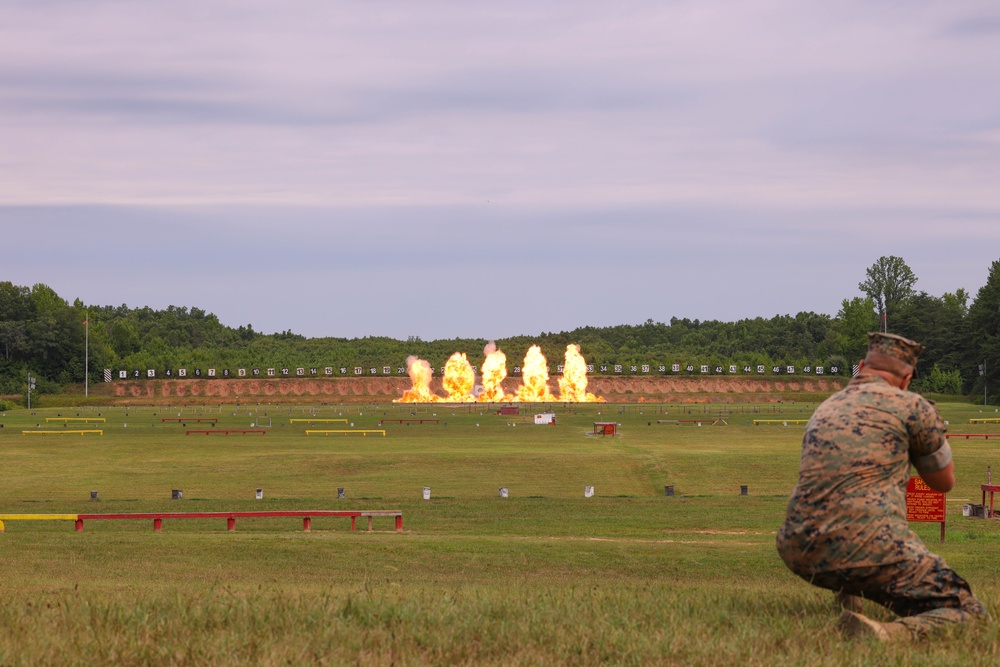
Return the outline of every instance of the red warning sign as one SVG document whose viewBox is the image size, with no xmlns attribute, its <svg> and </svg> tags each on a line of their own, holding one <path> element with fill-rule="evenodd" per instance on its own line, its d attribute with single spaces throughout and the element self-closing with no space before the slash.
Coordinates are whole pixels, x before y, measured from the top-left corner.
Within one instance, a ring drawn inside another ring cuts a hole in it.
<svg viewBox="0 0 1000 667">
<path fill-rule="evenodd" d="M 907 513 L 907 520 L 911 522 L 945 522 L 945 493 L 932 490 L 918 475 L 910 478 L 907 487 L 906 505 Z"/>
</svg>

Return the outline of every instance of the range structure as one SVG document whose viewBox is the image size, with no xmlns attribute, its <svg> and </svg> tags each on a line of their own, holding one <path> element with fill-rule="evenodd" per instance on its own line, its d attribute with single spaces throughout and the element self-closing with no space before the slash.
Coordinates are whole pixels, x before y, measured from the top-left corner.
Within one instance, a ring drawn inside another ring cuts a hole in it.
<svg viewBox="0 0 1000 667">
<path fill-rule="evenodd" d="M 481 367 L 481 384 L 477 385 L 476 372 L 464 352 L 455 352 L 445 364 L 442 386 L 447 395 L 443 397 L 430 391 L 433 369 L 427 361 L 414 356 L 407 358 L 407 368 L 413 387 L 394 403 L 447 403 L 546 402 L 604 402 L 603 398 L 587 392 L 587 366 L 578 344 L 567 345 L 562 377 L 558 378 L 559 396 L 552 394 L 549 388 L 548 363 L 539 346 L 534 344 L 529 348 L 521 368 L 522 385 L 513 393 L 506 393 L 502 385 L 507 375 L 506 356 L 492 340 L 484 349 L 485 359 Z"/>
</svg>

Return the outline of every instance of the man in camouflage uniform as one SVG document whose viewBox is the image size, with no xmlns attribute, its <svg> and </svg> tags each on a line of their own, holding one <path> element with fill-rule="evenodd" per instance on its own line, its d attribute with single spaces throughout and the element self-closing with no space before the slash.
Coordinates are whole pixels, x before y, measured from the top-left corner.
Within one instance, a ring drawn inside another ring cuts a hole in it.
<svg viewBox="0 0 1000 667">
<path fill-rule="evenodd" d="M 784 562 L 796 574 L 816 586 L 834 591 L 844 609 L 837 626 L 849 636 L 872 636 L 881 640 L 920 637 L 943 625 L 986 618 L 988 614 L 967 583 L 909 529 L 906 518 L 906 490 L 911 463 L 930 488 L 947 493 L 954 486 L 954 467 L 942 420 L 933 404 L 916 394 L 906 391 L 923 346 L 892 334 L 871 333 L 868 352 L 855 378 L 818 407 L 805 429 L 798 482 L 789 500 L 786 519 L 777 535 L 777 549 Z M 862 597 L 881 604 L 902 618 L 890 623 L 879 623 L 860 614 Z"/>
</svg>

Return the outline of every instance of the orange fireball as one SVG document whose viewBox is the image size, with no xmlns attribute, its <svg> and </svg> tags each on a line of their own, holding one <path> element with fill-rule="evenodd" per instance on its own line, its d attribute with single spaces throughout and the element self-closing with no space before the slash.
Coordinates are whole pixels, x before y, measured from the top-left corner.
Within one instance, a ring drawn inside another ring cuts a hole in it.
<svg viewBox="0 0 1000 667">
<path fill-rule="evenodd" d="M 407 366 L 413 387 L 395 402 L 411 403 L 432 402 L 604 402 L 603 398 L 587 392 L 587 367 L 578 345 L 567 345 L 563 375 L 558 381 L 560 394 L 557 398 L 549 389 L 548 363 L 539 346 L 534 344 L 529 348 L 521 368 L 522 383 L 515 393 L 509 394 L 504 391 L 502 384 L 507 374 L 505 354 L 491 340 L 484 350 L 485 359 L 482 366 L 482 390 L 475 395 L 476 374 L 464 353 L 455 352 L 445 364 L 442 385 L 448 396 L 444 397 L 432 393 L 429 386 L 433 372 L 429 362 L 412 356 L 407 359 Z"/>
<path fill-rule="evenodd" d="M 436 402 L 442 400 L 430 391 L 429 385 L 433 374 L 433 370 L 428 362 L 411 355 L 407 360 L 408 373 L 411 379 L 412 388 L 404 392 L 403 396 L 395 402 L 414 403 Z"/>
<path fill-rule="evenodd" d="M 485 359 L 482 366 L 482 382 L 483 390 L 478 396 L 479 402 L 502 402 L 506 399 L 502 384 L 507 375 L 506 364 L 506 356 L 502 351 L 498 350 L 494 341 L 490 341 L 484 350 Z"/>
<path fill-rule="evenodd" d="M 555 396 L 550 393 L 548 386 L 549 379 L 547 361 L 541 351 L 540 346 L 532 345 L 525 356 L 522 371 L 523 384 L 516 392 L 516 401 L 525 402 L 552 402 L 556 400 Z"/>
<path fill-rule="evenodd" d="M 445 401 L 454 403 L 465 402 L 475 402 L 476 400 L 472 393 L 475 385 L 475 374 L 471 365 L 468 361 L 465 353 L 456 352 L 447 361 L 444 369 L 443 386 L 448 395 Z"/>
<path fill-rule="evenodd" d="M 581 354 L 579 345 L 569 344 L 566 350 L 563 377 L 559 379 L 560 395 L 560 400 L 564 402 L 599 402 L 604 400 L 586 391 L 588 382 L 586 362 Z"/>
</svg>

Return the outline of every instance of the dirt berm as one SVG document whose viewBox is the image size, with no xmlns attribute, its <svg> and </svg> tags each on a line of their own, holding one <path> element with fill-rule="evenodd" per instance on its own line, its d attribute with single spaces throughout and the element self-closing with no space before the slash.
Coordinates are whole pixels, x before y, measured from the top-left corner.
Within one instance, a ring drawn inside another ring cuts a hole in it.
<svg viewBox="0 0 1000 667">
<path fill-rule="evenodd" d="M 408 377 L 373 377 L 363 378 L 147 380 L 113 382 L 92 387 L 91 395 L 106 396 L 115 404 L 146 403 L 208 402 L 216 400 L 223 402 L 255 401 L 280 402 L 314 401 L 325 402 L 388 402 L 399 397 L 412 386 Z M 650 377 L 646 378 L 604 377 L 590 378 L 588 391 L 610 402 L 746 402 L 813 401 L 840 389 L 847 383 L 845 378 L 811 378 L 790 376 L 780 379 L 725 377 Z M 504 390 L 513 393 L 519 385 L 517 378 L 507 378 Z M 444 396 L 439 378 L 431 382 L 431 392 Z M 551 391 L 558 396 L 558 383 L 552 379 Z"/>
</svg>

